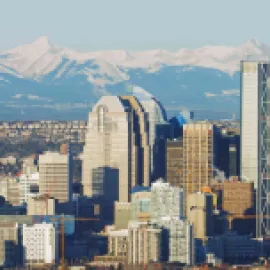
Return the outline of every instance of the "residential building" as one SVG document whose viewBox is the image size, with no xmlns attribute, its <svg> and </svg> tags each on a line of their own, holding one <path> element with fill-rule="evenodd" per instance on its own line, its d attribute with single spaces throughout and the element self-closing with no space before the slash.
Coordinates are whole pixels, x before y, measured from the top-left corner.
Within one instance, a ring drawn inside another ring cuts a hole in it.
<svg viewBox="0 0 270 270">
<path fill-rule="evenodd" d="M 162 236 L 162 230 L 146 222 L 130 221 L 128 228 L 128 264 L 138 265 L 139 264 L 146 264 L 152 261 L 157 262 L 161 260 Z"/>
<path fill-rule="evenodd" d="M 20 265 L 21 265 L 22 253 L 21 255 L 20 236 L 20 231 L 18 225 L 18 223 L 14 222 L 6 222 L 2 220 L 1 219 L 0 226 L 0 267 L 14 267 Z"/>
<path fill-rule="evenodd" d="M 165 183 L 163 179 L 159 179 L 154 183 L 152 183 L 151 190 L 151 203 L 150 207 L 151 211 L 151 217 L 152 221 L 155 221 L 167 216 L 167 217 L 180 219 L 184 217 L 184 190 L 180 188 L 176 187 L 172 187 L 169 183 Z"/>
<path fill-rule="evenodd" d="M 22 229 L 23 237 L 24 259 L 24 264 L 31 265 L 39 263 L 44 264 L 51 264 L 57 262 L 59 257 L 58 250 L 58 233 L 55 228 L 53 224 L 40 223 L 40 224 L 28 225 L 24 224 Z"/>
<path fill-rule="evenodd" d="M 194 238 L 205 240 L 206 240 L 208 236 L 212 236 L 213 234 L 213 195 L 209 193 L 205 193 L 199 192 L 197 193 L 189 194 L 187 200 L 187 217 L 188 221 L 192 224 L 194 231 Z"/>
<path fill-rule="evenodd" d="M 83 185 L 84 195 L 89 196 L 103 196 L 112 201 L 129 202 L 131 189 L 133 186 L 140 185 L 149 186 L 150 176 L 149 167 L 150 157 L 150 153 L 147 124 L 147 115 L 140 104 L 135 97 L 103 96 L 94 107 L 92 111 L 89 115 L 88 128 L 84 150 L 83 161 L 83 176 L 82 181 Z"/>
<path fill-rule="evenodd" d="M 270 236 L 270 227 L 269 218 L 265 219 L 264 216 L 269 214 L 270 210 L 269 199 L 270 201 L 269 171 L 270 165 L 269 161 L 270 153 L 268 149 L 269 132 L 268 131 L 270 111 L 268 108 L 270 83 L 270 63 L 266 62 L 248 61 L 243 61 L 241 64 L 241 160 L 241 171 L 240 175 L 242 180 L 254 182 L 254 186 L 256 190 L 257 194 L 256 206 L 257 218 L 256 233 L 257 237 Z"/>
<path fill-rule="evenodd" d="M 71 200 L 72 196 L 72 156 L 70 150 L 67 155 L 54 152 L 47 152 L 39 156 L 39 178 L 40 176 L 39 185 L 39 192 L 41 195 L 46 194 L 59 200 L 59 202 L 66 202 Z"/>
</svg>

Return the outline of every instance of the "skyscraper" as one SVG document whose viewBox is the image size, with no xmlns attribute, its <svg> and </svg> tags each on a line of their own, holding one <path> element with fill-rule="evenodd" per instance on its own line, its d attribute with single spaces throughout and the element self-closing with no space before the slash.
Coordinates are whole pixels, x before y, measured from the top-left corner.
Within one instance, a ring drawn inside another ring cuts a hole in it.
<svg viewBox="0 0 270 270">
<path fill-rule="evenodd" d="M 269 219 L 264 219 L 263 215 L 270 215 L 270 162 L 269 139 L 270 135 L 269 131 L 270 117 L 269 103 L 270 97 L 269 93 L 270 83 L 270 63 L 262 62 L 243 61 L 241 64 L 241 169 L 240 167 L 242 180 L 250 181 L 254 182 L 254 187 L 258 190 L 256 191 L 257 203 L 257 222 L 256 231 L 257 237 L 261 237 L 265 235 L 270 236 L 270 224 Z"/>
<path fill-rule="evenodd" d="M 130 201 L 130 194 L 132 186 L 141 185 L 149 186 L 150 173 L 149 168 L 150 156 L 147 115 L 138 100 L 134 97 L 103 96 L 94 107 L 92 111 L 89 115 L 88 128 L 84 150 L 83 165 L 83 179 L 84 195 L 91 196 L 104 196 L 108 199 L 113 201 L 118 200 L 121 202 L 126 202 Z"/>
<path fill-rule="evenodd" d="M 171 138 L 173 131 L 171 125 L 167 121 L 167 117 L 166 112 L 161 103 L 157 100 L 149 93 L 145 90 L 139 87 L 135 86 L 133 89 L 133 95 L 138 99 L 144 110 L 148 114 L 149 128 L 149 142 L 151 150 L 150 155 L 150 162 L 151 180 L 154 181 L 161 177 L 164 178 L 165 176 L 165 165 L 166 139 Z"/>
<path fill-rule="evenodd" d="M 183 128 L 184 133 L 183 136 L 183 144 L 184 176 L 184 188 L 187 192 L 187 194 L 196 192 L 200 191 L 205 186 L 210 186 L 213 179 L 214 153 L 214 127 L 211 123 L 205 122 L 196 122 L 198 123 L 185 124 Z"/>
</svg>

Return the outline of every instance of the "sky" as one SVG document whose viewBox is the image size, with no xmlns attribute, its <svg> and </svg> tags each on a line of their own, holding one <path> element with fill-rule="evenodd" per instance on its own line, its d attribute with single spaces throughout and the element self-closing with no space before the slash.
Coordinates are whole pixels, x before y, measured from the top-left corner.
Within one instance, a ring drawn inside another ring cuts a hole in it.
<svg viewBox="0 0 270 270">
<path fill-rule="evenodd" d="M 241 45 L 249 39 L 253 38 L 270 45 L 269 20 L 270 0 L 132 0 L 20 0 L 0 0 L 0 50 L 4 50 L 33 41 L 40 36 L 48 36 L 51 43 L 81 51 L 109 50 L 114 49 L 123 49 L 132 51 L 154 49 L 163 49 L 174 51 L 183 47 L 188 48 L 194 48 L 209 45 Z"/>
</svg>

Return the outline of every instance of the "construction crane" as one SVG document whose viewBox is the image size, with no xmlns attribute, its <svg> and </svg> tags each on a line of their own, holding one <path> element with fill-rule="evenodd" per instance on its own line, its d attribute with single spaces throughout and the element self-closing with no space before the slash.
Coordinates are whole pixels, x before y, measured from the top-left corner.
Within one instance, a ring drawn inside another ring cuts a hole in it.
<svg viewBox="0 0 270 270">
<path fill-rule="evenodd" d="M 65 248 L 65 234 L 64 236 L 65 229 L 64 224 L 65 226 L 65 221 L 75 221 L 73 220 L 80 221 L 99 221 L 99 219 L 97 218 L 69 218 L 61 217 L 60 220 L 60 228 L 61 246 L 61 270 L 65 270 L 67 269 L 65 263 L 65 256 L 64 252 Z M 52 218 L 51 221 L 57 221 L 60 219 Z"/>
</svg>

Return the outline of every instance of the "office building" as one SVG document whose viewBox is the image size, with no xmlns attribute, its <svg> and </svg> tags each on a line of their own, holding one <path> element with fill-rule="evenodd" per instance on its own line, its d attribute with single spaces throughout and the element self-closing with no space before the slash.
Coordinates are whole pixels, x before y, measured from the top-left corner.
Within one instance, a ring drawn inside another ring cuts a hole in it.
<svg viewBox="0 0 270 270">
<path fill-rule="evenodd" d="M 209 193 L 205 193 L 199 192 L 197 193 L 189 194 L 187 200 L 187 217 L 188 221 L 193 225 L 194 238 L 204 240 L 208 239 L 206 238 L 213 235 L 213 195 Z"/>
<path fill-rule="evenodd" d="M 24 258 L 24 263 L 28 265 L 39 264 L 51 264 L 57 262 L 59 254 L 58 253 L 58 233 L 55 228 L 53 224 L 41 223 L 43 224 L 39 224 L 29 225 L 24 224 L 22 230 L 23 238 Z"/>
<path fill-rule="evenodd" d="M 59 202 L 66 202 L 71 200 L 72 196 L 72 158 L 71 153 L 67 154 L 62 154 L 55 152 L 47 152 L 39 156 L 39 178 L 40 176 L 39 185 L 39 193 L 42 195 L 47 194 L 52 197 L 59 200 Z"/>
<path fill-rule="evenodd" d="M 254 215 L 255 207 L 255 203 L 254 184 L 252 183 L 236 181 L 235 182 L 225 181 L 223 184 L 223 210 L 231 214 L 240 216 L 243 215 Z"/>
<path fill-rule="evenodd" d="M 184 188 L 188 194 L 201 191 L 202 188 L 206 186 L 211 186 L 213 178 L 214 158 L 214 135 L 215 129 L 212 123 L 204 122 L 195 122 L 197 123 L 184 124 L 183 129 L 183 144 L 184 174 Z"/>
<path fill-rule="evenodd" d="M 151 215 L 151 195 L 150 188 L 148 187 L 141 187 L 137 186 L 132 189 L 131 208 L 131 219 L 134 220 L 145 222 L 150 221 Z"/>
<path fill-rule="evenodd" d="M 92 111 L 89 115 L 88 128 L 84 150 L 83 161 L 83 176 L 82 181 L 83 185 L 84 195 L 91 196 L 103 196 L 111 201 L 129 202 L 131 189 L 133 186 L 140 185 L 149 186 L 150 176 L 149 166 L 150 160 L 150 154 L 148 130 L 147 115 L 138 101 L 135 97 L 103 96 L 94 107 Z"/>
<path fill-rule="evenodd" d="M 27 205 L 27 215 L 55 215 L 56 213 L 56 205 L 57 201 L 53 198 L 46 195 L 39 195 L 41 196 L 30 197 L 28 198 Z"/>
<path fill-rule="evenodd" d="M 241 173 L 240 173 L 242 180 L 254 182 L 254 186 L 257 191 L 256 209 L 257 215 L 257 220 L 256 231 L 257 237 L 270 236 L 270 225 L 269 220 L 262 217 L 270 214 L 270 201 L 269 168 L 269 153 L 267 144 L 269 136 L 268 128 L 269 122 L 269 110 L 267 106 L 269 102 L 270 74 L 270 67 L 269 63 L 263 62 L 259 62 L 243 61 L 241 64 L 241 169 Z"/>
<path fill-rule="evenodd" d="M 13 267 L 17 266 L 21 264 L 21 256 L 20 235 L 19 226 L 18 228 L 18 223 L 14 222 L 5 222 L 1 219 L 0 226 L 0 267 Z"/>
<path fill-rule="evenodd" d="M 34 172 L 36 173 L 27 174 L 22 174 L 19 178 L 20 197 L 20 204 L 26 203 L 29 197 L 35 196 L 39 194 L 39 172 Z"/>
<path fill-rule="evenodd" d="M 160 179 L 151 185 L 151 203 L 150 207 L 151 211 L 151 219 L 154 221 L 161 219 L 164 217 L 176 218 L 180 219 L 180 218 L 184 217 L 184 193 L 183 189 L 176 187 L 172 187 L 169 183 L 165 183 L 163 179 Z"/>
<path fill-rule="evenodd" d="M 130 221 L 128 228 L 128 264 L 137 265 L 150 263 L 148 262 L 152 261 L 157 262 L 161 260 L 162 236 L 162 230 L 146 222 Z"/>
<path fill-rule="evenodd" d="M 166 155 L 166 177 L 167 181 L 170 185 L 178 187 L 185 188 L 184 181 L 184 172 L 183 167 L 184 163 L 183 158 L 183 143 L 182 139 L 176 140 L 178 139 L 173 139 L 175 140 L 168 140 L 166 150 L 167 148 Z"/>
<path fill-rule="evenodd" d="M 167 121 L 167 117 L 166 112 L 164 108 L 161 103 L 157 100 L 149 93 L 143 89 L 137 86 L 133 86 L 133 95 L 138 99 L 144 110 L 148 114 L 149 128 L 149 142 L 151 150 L 150 160 L 151 182 L 161 177 L 164 178 L 166 169 L 165 166 L 166 162 L 164 158 L 166 153 L 166 139 L 171 138 L 173 131 L 171 125 Z"/>
<path fill-rule="evenodd" d="M 125 202 L 127 203 L 119 202 L 115 202 L 114 205 L 114 223 L 115 227 L 117 230 L 122 229 L 127 229 L 129 221 L 132 219 L 132 207 L 131 203 Z"/>
<path fill-rule="evenodd" d="M 22 174 L 27 175 L 29 175 L 34 174 L 38 172 L 37 159 L 38 158 L 34 155 L 23 159 L 22 170 Z"/>
<path fill-rule="evenodd" d="M 163 260 L 173 263 L 179 263 L 187 265 L 193 265 L 195 260 L 195 245 L 192 225 L 185 219 L 181 220 L 176 218 L 167 217 L 163 217 L 163 218 L 153 223 L 157 226 L 163 230 L 163 236 L 162 241 L 163 239 L 162 254 Z"/>
<path fill-rule="evenodd" d="M 1 181 L 0 182 L 0 196 L 3 196 L 7 202 L 14 206 L 19 206 L 20 204 L 20 189 L 19 182 L 16 178 L 9 176 L 7 177 L 6 177 Z"/>
</svg>

